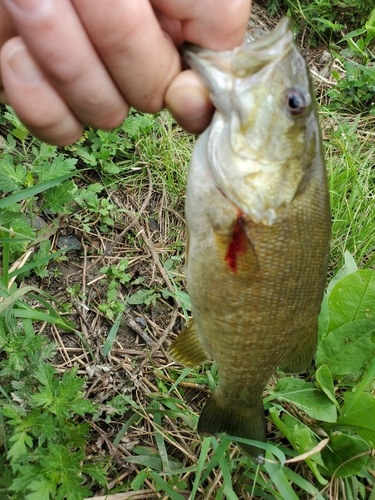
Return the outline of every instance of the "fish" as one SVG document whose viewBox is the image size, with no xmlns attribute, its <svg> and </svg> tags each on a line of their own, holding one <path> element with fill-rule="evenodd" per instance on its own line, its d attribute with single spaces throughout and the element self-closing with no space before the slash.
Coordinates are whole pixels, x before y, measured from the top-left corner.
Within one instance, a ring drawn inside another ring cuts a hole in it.
<svg viewBox="0 0 375 500">
<path fill-rule="evenodd" d="M 326 281 L 331 231 L 330 203 L 321 134 L 311 77 L 307 65 L 294 40 L 291 21 L 284 17 L 270 35 L 228 51 L 216 51 L 189 45 L 184 50 L 185 59 L 207 85 L 216 110 L 211 123 L 196 142 L 188 172 L 186 195 L 186 224 L 187 228 L 186 269 L 187 290 L 191 299 L 192 318 L 169 348 L 172 360 L 192 368 L 212 359 L 217 363 L 218 384 L 203 408 L 198 423 L 198 435 L 205 436 L 223 434 L 262 442 L 266 439 L 263 393 L 277 367 L 286 373 L 303 373 L 308 369 L 316 352 L 318 317 Z M 262 460 L 262 449 L 254 445 L 238 443 L 244 452 L 258 462 Z"/>
</svg>

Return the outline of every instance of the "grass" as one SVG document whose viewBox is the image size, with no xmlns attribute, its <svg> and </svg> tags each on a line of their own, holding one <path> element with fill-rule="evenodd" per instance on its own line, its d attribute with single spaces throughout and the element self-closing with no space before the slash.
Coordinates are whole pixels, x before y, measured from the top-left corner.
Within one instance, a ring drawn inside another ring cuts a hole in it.
<svg viewBox="0 0 375 500">
<path fill-rule="evenodd" d="M 133 112 L 129 120 L 113 132 L 87 130 L 84 138 L 70 148 L 60 149 L 41 144 L 30 136 L 11 111 L 2 106 L 0 175 L 4 192 L 0 204 L 0 243 L 2 247 L 2 285 L 0 289 L 0 465 L 0 499 L 98 498 L 225 499 L 374 499 L 375 462 L 370 453 L 375 441 L 374 360 L 375 302 L 374 253 L 375 243 L 373 199 L 374 117 L 344 114 L 322 105 L 320 109 L 333 214 L 333 230 L 329 285 L 322 307 L 319 329 L 320 342 L 315 365 L 303 378 L 275 374 L 264 395 L 267 423 L 266 463 L 256 466 L 243 456 L 229 436 L 199 439 L 195 430 L 202 403 L 218 381 L 215 362 L 193 371 L 172 363 L 165 352 L 171 340 L 183 326 L 190 310 L 183 269 L 185 247 L 184 214 L 185 179 L 194 139 L 180 130 L 165 111 L 154 117 Z M 72 235 L 82 243 L 81 250 L 58 249 L 59 235 Z M 30 223 L 39 215 L 46 225 L 38 230 Z"/>
<path fill-rule="evenodd" d="M 361 267 L 373 267 L 375 255 L 373 229 L 375 225 L 375 213 L 373 209 L 375 173 L 373 167 L 375 148 L 373 137 L 374 118 L 345 115 L 323 109 L 321 113 L 325 144 L 333 220 L 333 231 L 331 251 L 331 266 L 335 269 L 340 264 L 345 250 L 349 250 Z"/>
</svg>

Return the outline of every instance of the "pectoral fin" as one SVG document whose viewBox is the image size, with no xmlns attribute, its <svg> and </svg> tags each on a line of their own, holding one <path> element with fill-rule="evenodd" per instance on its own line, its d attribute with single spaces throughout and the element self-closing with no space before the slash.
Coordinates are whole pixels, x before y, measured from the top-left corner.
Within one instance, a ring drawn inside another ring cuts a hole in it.
<svg viewBox="0 0 375 500">
<path fill-rule="evenodd" d="M 191 318 L 187 323 L 186 327 L 179 335 L 170 346 L 169 351 L 170 356 L 177 362 L 182 364 L 187 367 L 193 368 L 201 364 L 210 358 L 198 336 L 194 322 Z"/>
</svg>

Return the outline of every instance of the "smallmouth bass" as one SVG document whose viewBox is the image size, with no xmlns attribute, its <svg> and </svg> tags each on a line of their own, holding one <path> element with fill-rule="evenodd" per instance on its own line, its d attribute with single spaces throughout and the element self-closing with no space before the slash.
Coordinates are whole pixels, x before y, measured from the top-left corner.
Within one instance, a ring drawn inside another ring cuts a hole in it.
<svg viewBox="0 0 375 500">
<path fill-rule="evenodd" d="M 186 213 L 188 237 L 186 274 L 188 291 L 191 299 L 193 319 L 170 347 L 171 358 L 190 368 L 210 359 L 216 360 L 219 376 L 218 385 L 203 409 L 198 424 L 198 433 L 203 436 L 221 433 L 262 441 L 266 440 L 262 394 L 277 366 L 286 372 L 303 372 L 309 367 L 316 349 L 318 316 L 326 279 L 331 225 L 329 198 L 320 131 L 310 75 L 305 61 L 295 44 L 290 21 L 285 17 L 271 34 L 257 41 L 226 52 L 219 52 L 189 46 L 184 54 L 190 66 L 200 74 L 209 88 L 216 111 L 210 125 L 197 141 L 189 170 L 186 195 Z M 244 451 L 254 458 L 262 454 L 259 448 L 240 444 Z"/>
</svg>

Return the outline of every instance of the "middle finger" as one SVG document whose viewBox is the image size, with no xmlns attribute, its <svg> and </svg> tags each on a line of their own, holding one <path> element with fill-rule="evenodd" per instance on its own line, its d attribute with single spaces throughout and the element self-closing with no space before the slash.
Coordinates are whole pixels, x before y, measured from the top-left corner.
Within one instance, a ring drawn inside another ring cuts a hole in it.
<svg viewBox="0 0 375 500">
<path fill-rule="evenodd" d="M 177 49 L 163 33 L 148 0 L 125 1 L 113 0 L 72 0 L 90 37 L 118 86 L 126 97 L 127 101 L 138 110 L 151 113 L 159 110 L 163 107 L 166 90 L 173 79 L 180 71 L 180 59 Z"/>
</svg>

